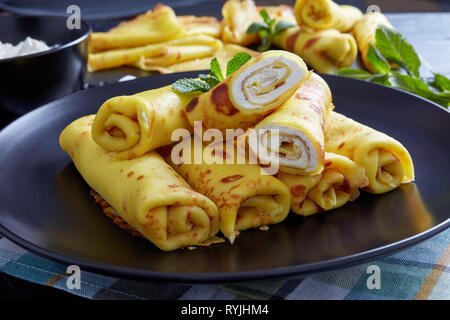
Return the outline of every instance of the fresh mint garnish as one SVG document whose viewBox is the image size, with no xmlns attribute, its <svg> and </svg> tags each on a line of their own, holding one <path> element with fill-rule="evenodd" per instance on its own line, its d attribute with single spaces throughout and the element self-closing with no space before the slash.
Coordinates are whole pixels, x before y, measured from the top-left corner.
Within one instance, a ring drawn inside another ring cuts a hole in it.
<svg viewBox="0 0 450 320">
<path fill-rule="evenodd" d="M 171 88 L 182 93 L 197 92 L 195 91 L 205 92 L 209 91 L 222 81 L 224 80 L 224 78 L 219 62 L 217 58 L 212 58 L 210 65 L 210 74 L 199 74 L 199 79 L 190 79 L 186 78 L 180 79 L 174 82 Z M 249 60 L 251 59 L 251 55 L 247 53 L 242 52 L 235 55 L 227 64 L 227 70 L 226 75 L 227 77 L 233 73 Z"/>
<path fill-rule="evenodd" d="M 251 24 L 248 28 L 246 32 L 247 34 L 258 33 L 261 38 L 261 43 L 257 50 L 261 52 L 268 50 L 272 44 L 273 38 L 289 28 L 293 27 L 294 25 L 286 21 L 282 20 L 276 23 L 276 19 L 271 19 L 269 15 L 265 9 L 261 9 L 259 13 L 263 20 L 263 23 L 259 22 L 255 22 Z"/>
<path fill-rule="evenodd" d="M 416 52 L 411 44 L 397 31 L 383 26 L 379 26 L 376 31 L 376 46 L 370 45 L 367 57 L 368 60 L 377 73 L 373 74 L 364 70 L 348 68 L 343 68 L 337 71 L 338 75 L 385 85 L 411 92 L 433 101 L 447 108 L 450 106 L 450 80 L 443 75 L 434 72 L 434 78 L 428 82 L 421 78 L 419 71 L 421 64 L 419 56 Z M 392 62 L 400 67 L 400 72 L 392 70 Z"/>
</svg>

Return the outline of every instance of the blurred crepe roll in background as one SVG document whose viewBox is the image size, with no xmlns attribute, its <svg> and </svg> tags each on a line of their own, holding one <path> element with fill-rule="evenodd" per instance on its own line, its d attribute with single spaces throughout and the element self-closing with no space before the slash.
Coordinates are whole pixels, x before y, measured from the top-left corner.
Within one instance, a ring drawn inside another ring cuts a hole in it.
<svg viewBox="0 0 450 320">
<path fill-rule="evenodd" d="M 306 26 L 315 29 L 335 29 L 344 32 L 350 31 L 355 23 L 363 16 L 362 12 L 357 8 L 349 5 L 339 5 L 330 0 L 297 0 L 294 7 L 294 14 L 299 25 Z"/>
<path fill-rule="evenodd" d="M 294 54 L 285 51 L 273 50 L 261 54 L 248 61 L 235 72 L 211 90 L 193 99 L 186 107 L 187 116 L 192 126 L 195 121 L 202 121 L 204 128 L 215 128 L 221 130 L 236 128 L 246 128 L 262 119 L 266 115 L 280 107 L 295 91 L 309 75 L 305 64 L 301 58 Z"/>
<path fill-rule="evenodd" d="M 173 65 L 181 62 L 198 58 L 211 57 L 216 51 L 222 47 L 222 42 L 212 37 L 205 35 L 197 35 L 179 39 L 171 40 L 166 42 L 131 48 L 126 48 L 111 50 L 89 54 L 88 61 L 88 71 L 92 72 L 104 69 L 114 68 L 125 65 L 144 65 L 146 69 L 150 69 L 154 66 L 161 66 L 161 67 Z"/>
<path fill-rule="evenodd" d="M 311 75 L 285 104 L 280 108 L 265 118 L 255 126 L 257 137 L 257 144 L 250 143 L 249 146 L 253 153 L 260 155 L 269 154 L 275 152 L 258 152 L 259 148 L 270 149 L 271 144 L 271 138 L 276 139 L 275 143 L 277 143 L 279 168 L 281 171 L 299 174 L 312 175 L 319 173 L 323 170 L 324 158 L 324 136 L 325 120 L 332 107 L 332 99 L 330 90 L 327 84 L 321 77 L 314 73 Z M 278 130 L 278 135 L 272 136 L 272 129 Z M 267 163 L 271 159 L 261 159 L 263 163 Z"/>
<path fill-rule="evenodd" d="M 106 32 L 93 32 L 90 39 L 90 52 L 96 52 L 116 48 L 141 46 L 153 43 L 157 43 L 179 38 L 184 37 L 186 34 L 176 16 L 173 10 L 169 7 L 164 5 L 158 4 L 155 8 L 144 13 L 129 21 L 120 23 L 118 26 Z"/>
<path fill-rule="evenodd" d="M 237 164 L 237 148 L 234 149 L 234 163 L 225 163 L 233 159 L 233 155 L 228 154 L 224 145 L 218 143 L 213 147 L 201 145 L 197 152 L 203 152 L 203 161 L 198 164 L 194 163 L 192 156 L 196 150 L 193 142 L 191 148 L 191 158 L 184 155 L 179 164 L 175 164 L 169 148 L 163 148 L 162 154 L 178 173 L 197 191 L 211 199 L 218 207 L 220 218 L 220 231 L 233 243 L 238 232 L 247 229 L 282 222 L 289 213 L 290 205 L 290 196 L 288 188 L 280 181 L 272 176 L 261 174 L 261 167 L 255 164 Z M 221 157 L 224 164 L 212 162 L 216 157 Z"/>
<path fill-rule="evenodd" d="M 202 35 L 206 35 L 217 38 L 220 38 L 222 25 L 215 17 L 206 16 L 200 17 L 189 15 L 187 16 L 178 16 L 177 19 L 187 36 Z"/>
<path fill-rule="evenodd" d="M 171 89 L 171 85 L 157 89 L 155 89 L 128 96 L 120 96 L 109 99 L 101 106 L 96 115 L 92 128 L 92 136 L 95 142 L 108 151 L 113 152 L 118 159 L 129 159 L 134 158 L 154 149 L 172 143 L 171 138 L 173 130 L 181 128 L 192 130 L 185 116 L 185 107 L 196 94 L 179 94 Z"/>
<path fill-rule="evenodd" d="M 320 30 L 311 30 L 303 28 L 299 26 L 293 26 L 274 38 L 274 43 L 276 46 L 301 56 L 308 65 L 318 72 L 331 74 L 335 73 L 338 69 L 351 66 L 357 56 L 358 50 L 356 42 L 351 34 L 342 33 L 334 29 Z"/>
<path fill-rule="evenodd" d="M 222 33 L 221 38 L 223 42 L 237 44 L 245 46 L 259 42 L 260 38 L 257 33 L 247 34 L 246 32 L 249 26 L 254 22 L 262 21 L 256 6 L 253 0 L 227 0 L 222 8 L 222 14 L 223 18 L 222 23 Z"/>
<path fill-rule="evenodd" d="M 352 32 L 357 42 L 361 55 L 362 60 L 366 68 L 372 72 L 376 74 L 376 71 L 368 60 L 367 56 L 370 45 L 371 44 L 375 46 L 376 44 L 376 38 L 375 36 L 377 27 L 382 25 L 392 29 L 393 27 L 387 19 L 385 15 L 379 12 L 372 12 L 366 14 L 357 22 L 353 28 Z"/>
<path fill-rule="evenodd" d="M 124 221 L 161 249 L 167 251 L 203 243 L 218 232 L 219 220 L 217 208 L 211 200 L 197 192 L 193 191 L 183 179 L 154 151 L 135 159 L 118 161 L 110 157 L 109 153 L 94 142 L 90 133 L 90 127 L 95 117 L 91 115 L 78 119 L 65 128 L 60 137 L 60 144 L 62 148 L 72 159 L 76 167 L 85 180 L 107 203 L 111 205 Z"/>
<path fill-rule="evenodd" d="M 176 63 L 171 65 L 165 66 L 161 66 L 153 64 L 149 64 L 147 60 L 143 57 L 133 64 L 135 66 L 143 70 L 156 71 L 162 73 L 167 73 L 188 71 L 201 70 L 205 70 L 209 69 L 212 58 L 211 56 L 207 56 L 209 57 L 198 58 Z M 231 60 L 236 54 L 243 52 L 250 54 L 251 56 L 255 56 L 259 54 L 258 52 L 239 45 L 231 44 L 223 44 L 220 48 L 214 51 L 214 55 L 218 60 L 222 70 L 226 70 L 227 62 Z"/>
<path fill-rule="evenodd" d="M 364 168 L 353 161 L 345 157 L 331 153 L 326 153 L 325 158 L 325 168 L 321 173 L 311 176 L 301 175 L 297 175 L 281 172 L 277 173 L 277 178 L 286 184 L 290 190 L 291 196 L 291 210 L 297 214 L 303 216 L 308 216 L 317 213 L 334 209 L 342 206 L 348 202 L 356 199 L 359 194 L 358 188 L 365 187 L 368 183 Z"/>
<path fill-rule="evenodd" d="M 325 147 L 326 151 L 342 155 L 354 161 L 358 164 L 365 168 L 365 174 L 369 180 L 369 185 L 363 189 L 366 191 L 377 194 L 387 192 L 396 188 L 402 183 L 410 182 L 414 180 L 414 169 L 412 160 L 409 153 L 401 143 L 385 134 L 363 125 L 336 112 L 332 111 L 328 117 L 326 125 L 325 136 Z"/>
</svg>

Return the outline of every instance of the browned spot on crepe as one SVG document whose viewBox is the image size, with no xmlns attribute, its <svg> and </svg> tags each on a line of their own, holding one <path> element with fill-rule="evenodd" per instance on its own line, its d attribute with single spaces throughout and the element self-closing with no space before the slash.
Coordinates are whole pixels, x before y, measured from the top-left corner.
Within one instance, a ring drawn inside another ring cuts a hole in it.
<svg viewBox="0 0 450 320">
<path fill-rule="evenodd" d="M 228 84 L 224 83 L 217 86 L 212 90 L 211 95 L 211 101 L 214 105 L 217 112 L 220 113 L 230 116 L 240 111 L 235 108 L 230 100 L 228 90 Z"/>
<path fill-rule="evenodd" d="M 186 112 L 191 112 L 197 105 L 199 101 L 199 97 L 194 97 L 196 98 L 192 99 L 186 107 Z"/>
<path fill-rule="evenodd" d="M 236 174 L 238 175 L 234 175 L 223 178 L 220 181 L 223 183 L 227 183 L 236 181 L 242 178 L 244 176 L 242 175 Z"/>
</svg>

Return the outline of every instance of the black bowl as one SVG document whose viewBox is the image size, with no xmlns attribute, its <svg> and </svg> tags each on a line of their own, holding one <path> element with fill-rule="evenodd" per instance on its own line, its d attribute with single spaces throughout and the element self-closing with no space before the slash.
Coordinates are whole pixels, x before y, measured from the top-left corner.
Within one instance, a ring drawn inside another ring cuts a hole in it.
<svg viewBox="0 0 450 320">
<path fill-rule="evenodd" d="M 41 105 L 74 92 L 82 88 L 86 67 L 88 48 L 88 41 L 91 30 L 90 26 L 82 21 L 79 29 L 69 29 L 66 24 L 66 18 L 49 16 L 1 16 L 0 21 L 0 41 L 16 44 L 28 37 L 44 41 L 50 46 L 58 45 L 50 50 L 28 55 L 0 60 L 0 106 L 16 114 L 23 114 Z"/>
</svg>

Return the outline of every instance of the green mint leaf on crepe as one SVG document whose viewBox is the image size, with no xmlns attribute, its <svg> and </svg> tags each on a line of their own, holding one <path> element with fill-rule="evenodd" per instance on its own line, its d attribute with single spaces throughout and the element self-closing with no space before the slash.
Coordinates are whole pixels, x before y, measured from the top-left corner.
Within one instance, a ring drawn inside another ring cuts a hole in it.
<svg viewBox="0 0 450 320">
<path fill-rule="evenodd" d="M 356 79 L 362 80 L 366 80 L 370 79 L 370 77 L 374 76 L 369 72 L 364 70 L 351 68 L 340 68 L 336 73 L 336 75 L 343 76 Z"/>
<path fill-rule="evenodd" d="M 385 73 L 387 74 L 379 74 L 373 75 L 367 80 L 374 83 L 382 84 L 383 85 L 390 86 L 391 84 L 389 80 L 389 74 Z"/>
<path fill-rule="evenodd" d="M 243 52 L 236 54 L 227 64 L 226 77 L 230 76 L 232 74 L 244 64 L 251 59 L 251 55 L 247 53 Z"/>
<path fill-rule="evenodd" d="M 417 54 L 411 44 L 407 42 L 405 38 L 397 31 L 383 26 L 379 26 L 376 31 L 376 46 L 379 51 L 386 59 L 399 65 L 411 76 L 419 77 L 419 70 L 421 63 Z"/>
<path fill-rule="evenodd" d="M 211 74 L 221 81 L 224 79 L 221 68 L 219 62 L 217 58 L 213 58 L 210 63 L 210 66 Z"/>
<path fill-rule="evenodd" d="M 392 85 L 397 88 L 414 93 L 421 96 L 433 101 L 445 107 L 448 107 L 450 103 L 450 92 L 445 92 L 437 93 L 432 91 L 425 82 L 417 78 L 408 75 L 404 75 L 396 72 L 393 74 Z"/>
<path fill-rule="evenodd" d="M 435 88 L 441 91 L 450 91 L 450 79 L 449 79 L 443 75 L 439 74 L 440 73 L 435 73 L 434 76 L 434 81 L 433 81 L 429 84 L 431 85 Z"/>
<path fill-rule="evenodd" d="M 269 15 L 265 9 L 261 9 L 263 10 L 260 10 L 260 15 L 263 19 L 263 20 L 268 26 L 271 22 L 271 20 L 269 16 Z"/>
<path fill-rule="evenodd" d="M 211 88 L 215 87 L 216 85 L 220 83 L 220 81 L 216 76 L 209 74 L 208 75 L 204 74 L 199 74 L 199 79 L 209 84 Z"/>
<path fill-rule="evenodd" d="M 246 32 L 247 34 L 258 33 L 261 39 L 261 43 L 257 49 L 259 52 L 266 51 L 270 48 L 272 44 L 273 38 L 294 25 L 288 22 L 283 20 L 277 21 L 275 18 L 271 19 L 269 15 L 265 9 L 261 9 L 259 13 L 262 18 L 263 23 L 259 22 L 255 22 L 251 24 L 248 28 Z"/>
<path fill-rule="evenodd" d="M 263 30 L 267 30 L 267 25 L 257 22 L 253 22 L 248 28 L 246 32 L 248 34 L 259 32 Z"/>
<path fill-rule="evenodd" d="M 176 81 L 172 84 L 172 89 L 179 92 L 184 93 L 197 92 L 195 91 L 205 92 L 209 91 L 222 81 L 224 80 L 221 68 L 219 62 L 217 58 L 212 58 L 210 65 L 210 74 L 198 74 L 199 79 L 186 78 L 180 79 Z M 244 52 L 242 52 L 237 54 L 228 62 L 227 67 L 227 71 L 226 75 L 227 77 L 233 73 L 249 60 L 251 59 L 251 55 Z"/>
<path fill-rule="evenodd" d="M 368 51 L 367 58 L 370 63 L 372 66 L 378 73 L 383 74 L 389 73 L 391 70 L 391 68 L 388 62 L 378 50 L 378 49 L 371 44 Z"/>
<path fill-rule="evenodd" d="M 197 91 L 206 92 L 212 89 L 212 87 L 206 82 L 196 79 L 192 79 L 182 78 L 184 79 L 180 79 L 173 83 L 172 88 L 174 90 L 178 91 L 182 93 L 186 93 L 193 92 Z"/>
<path fill-rule="evenodd" d="M 273 33 L 273 36 L 277 36 L 278 35 L 284 31 L 294 26 L 294 24 L 292 24 L 286 21 L 282 20 L 276 24 L 275 29 Z"/>
</svg>

